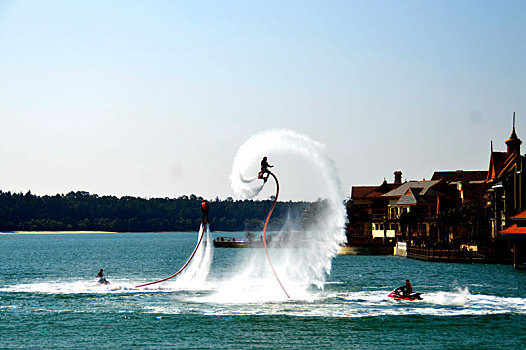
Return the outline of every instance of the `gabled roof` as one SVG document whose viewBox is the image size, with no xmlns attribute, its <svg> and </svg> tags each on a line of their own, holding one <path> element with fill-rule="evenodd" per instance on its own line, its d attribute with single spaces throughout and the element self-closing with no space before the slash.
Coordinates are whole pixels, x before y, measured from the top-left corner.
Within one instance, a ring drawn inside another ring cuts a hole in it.
<svg viewBox="0 0 526 350">
<path fill-rule="evenodd" d="M 515 129 L 515 111 L 513 114 L 513 126 L 511 135 L 505 142 L 507 146 L 507 152 L 493 152 L 493 148 L 491 151 L 488 175 L 485 182 L 496 182 L 513 170 L 517 162 L 521 159 L 520 150 L 520 146 L 522 142 L 517 136 Z"/>
<path fill-rule="evenodd" d="M 497 180 L 505 162 L 508 155 L 506 152 L 491 152 L 490 159 L 490 163 L 488 172 L 486 180 L 486 182 L 491 182 Z"/>
<path fill-rule="evenodd" d="M 384 194 L 400 186 L 402 184 L 400 183 L 387 183 L 387 181 L 385 179 L 384 182 L 374 191 Z"/>
<path fill-rule="evenodd" d="M 416 189 L 416 188 L 420 189 L 419 195 L 424 196 L 430 194 L 432 190 L 432 187 L 440 183 L 440 180 L 436 180 L 434 181 L 412 181 L 406 182 L 397 188 L 383 195 L 385 197 L 400 197 L 406 194 L 407 190 L 411 188 L 412 189 Z"/>
<path fill-rule="evenodd" d="M 362 199 L 367 197 L 367 195 L 371 194 L 378 187 L 376 186 L 352 186 L 351 195 L 351 199 Z"/>
<path fill-rule="evenodd" d="M 509 154 L 505 152 L 492 152 L 490 159 L 490 166 L 487 177 L 486 182 L 490 182 L 499 180 L 500 178 L 504 176 L 512 170 L 520 157 L 520 154 L 514 153 Z"/>
<path fill-rule="evenodd" d="M 512 170 L 516 163 L 518 158 L 520 157 L 520 155 L 515 153 L 513 153 L 509 155 L 509 156 L 505 161 L 501 170 L 498 176 L 498 178 L 499 178 L 505 175 Z"/>
<path fill-rule="evenodd" d="M 384 193 L 388 192 L 401 185 L 396 183 L 388 183 L 385 181 L 379 186 L 352 186 L 351 195 L 351 199 L 355 200 L 358 199 L 369 199 L 380 198 Z"/>
<path fill-rule="evenodd" d="M 397 201 L 396 205 L 413 205 L 427 203 L 427 200 L 423 197 L 419 195 L 423 189 L 419 188 L 408 188 L 405 194 L 401 196 L 399 200 Z"/>
<path fill-rule="evenodd" d="M 468 171 L 460 170 L 454 171 L 435 171 L 432 176 L 431 180 L 443 180 L 447 182 L 456 182 L 460 181 L 462 182 L 479 181 L 483 181 L 487 179 L 488 171 L 480 170 L 472 170 Z"/>
</svg>

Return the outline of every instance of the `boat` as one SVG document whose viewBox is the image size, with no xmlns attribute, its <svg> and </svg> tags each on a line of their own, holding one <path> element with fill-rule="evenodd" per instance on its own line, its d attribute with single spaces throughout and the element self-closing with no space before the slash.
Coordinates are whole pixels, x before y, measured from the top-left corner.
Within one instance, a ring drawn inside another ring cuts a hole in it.
<svg viewBox="0 0 526 350">
<path fill-rule="evenodd" d="M 421 300 L 422 300 L 421 293 L 409 293 L 411 294 L 405 296 L 400 288 L 397 288 L 387 296 L 389 297 L 398 300 L 412 301 Z"/>
<path fill-rule="evenodd" d="M 214 247 L 219 248 L 264 248 L 263 240 L 241 240 L 234 237 L 219 237 L 213 240 Z"/>
<path fill-rule="evenodd" d="M 262 237 L 258 238 L 246 239 L 231 237 L 217 237 L 213 242 L 214 247 L 219 248 L 264 248 L 264 243 Z M 279 238 L 273 239 L 276 236 L 267 236 L 267 244 L 272 248 L 289 248 L 293 247 L 296 248 L 308 246 L 306 242 L 299 241 L 292 243 L 288 241 Z"/>
</svg>

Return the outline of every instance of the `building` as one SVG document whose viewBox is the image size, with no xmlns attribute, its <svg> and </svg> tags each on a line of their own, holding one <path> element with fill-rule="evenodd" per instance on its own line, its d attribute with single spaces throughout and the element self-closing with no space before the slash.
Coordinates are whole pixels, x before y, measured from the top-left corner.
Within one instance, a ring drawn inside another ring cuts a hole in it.
<svg viewBox="0 0 526 350">
<path fill-rule="evenodd" d="M 488 171 L 482 170 L 472 170 L 468 171 L 460 170 L 454 171 L 435 171 L 432 176 L 431 180 L 442 180 L 455 187 L 459 192 L 460 198 L 462 205 L 470 203 L 474 203 L 477 205 L 481 205 L 485 206 L 485 197 L 488 187 L 486 182 Z"/>
<path fill-rule="evenodd" d="M 496 238 L 498 233 L 504 230 L 508 225 L 508 219 L 526 209 L 526 174 L 523 170 L 526 164 L 526 156 L 520 154 L 520 147 L 522 142 L 517 136 L 515 129 L 515 112 L 513 115 L 513 127 L 511 135 L 505 142 L 507 146 L 507 151 L 503 152 L 493 151 L 493 144 L 491 148 L 489 167 L 486 182 L 488 189 L 488 201 L 491 207 L 491 227 L 492 237 Z"/>
<path fill-rule="evenodd" d="M 384 238 L 411 242 L 415 244 L 443 242 L 451 241 L 463 233 L 459 222 L 450 221 L 449 210 L 459 208 L 465 203 L 476 201 L 480 202 L 485 193 L 487 171 L 458 171 L 448 171 L 434 172 L 432 181 L 407 181 L 402 183 L 402 175 L 400 171 L 395 172 L 395 178 L 393 183 L 389 183 L 385 180 L 380 186 L 353 186 L 351 192 L 351 201 L 348 205 L 349 223 L 348 235 L 349 241 Z"/>
<path fill-rule="evenodd" d="M 383 222 L 387 217 L 387 210 L 388 200 L 382 195 L 393 190 L 401 185 L 402 171 L 394 171 L 394 183 L 388 183 L 386 179 L 378 186 L 352 186 L 351 191 L 351 201 L 347 204 L 347 209 L 349 220 L 348 235 L 350 240 L 359 238 L 364 239 L 370 239 L 380 237 L 384 237 L 384 233 L 389 237 L 394 237 L 394 231 L 384 232 Z"/>
<path fill-rule="evenodd" d="M 421 244 L 427 242 L 432 242 L 443 241 L 449 239 L 448 232 L 441 232 L 437 216 L 443 211 L 458 207 L 460 198 L 459 193 L 454 186 L 450 186 L 444 180 L 435 180 L 427 181 L 412 181 L 406 182 L 389 192 L 385 193 L 382 197 L 388 200 L 386 224 L 396 232 L 396 239 L 404 241 L 409 241 L 415 244 Z"/>
</svg>

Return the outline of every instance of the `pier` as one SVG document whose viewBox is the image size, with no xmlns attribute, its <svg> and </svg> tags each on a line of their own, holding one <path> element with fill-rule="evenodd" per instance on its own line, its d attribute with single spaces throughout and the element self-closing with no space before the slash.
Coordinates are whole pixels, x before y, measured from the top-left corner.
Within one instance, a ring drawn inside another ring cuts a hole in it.
<svg viewBox="0 0 526 350">
<path fill-rule="evenodd" d="M 513 264 L 513 257 L 509 254 L 497 251 L 496 252 L 486 251 L 478 251 L 451 249 L 418 248 L 417 248 L 411 247 L 407 249 L 407 258 L 428 261 L 440 262 L 463 263 L 504 264 Z"/>
</svg>

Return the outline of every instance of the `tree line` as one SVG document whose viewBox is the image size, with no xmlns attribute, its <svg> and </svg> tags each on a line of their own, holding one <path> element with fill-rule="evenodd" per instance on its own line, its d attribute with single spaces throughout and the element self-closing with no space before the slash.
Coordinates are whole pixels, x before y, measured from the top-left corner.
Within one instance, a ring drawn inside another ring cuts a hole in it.
<svg viewBox="0 0 526 350">
<path fill-rule="evenodd" d="M 174 198 L 144 198 L 128 196 L 121 197 L 111 196 L 100 196 L 83 191 L 71 192 L 67 194 L 47 195 L 41 196 L 33 195 L 30 191 L 25 194 L 0 191 L 0 231 L 97 231 L 130 232 L 189 231 L 198 230 L 201 219 L 201 202 L 203 198 L 193 195 Z M 272 204 L 273 200 L 234 200 L 230 196 L 224 200 L 217 199 L 210 201 L 210 227 L 216 231 L 243 231 L 262 230 L 264 221 Z M 269 229 L 278 229 L 290 218 L 300 218 L 310 204 L 309 202 L 277 202 L 269 224 Z"/>
</svg>

